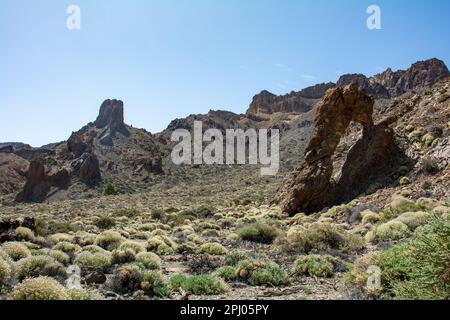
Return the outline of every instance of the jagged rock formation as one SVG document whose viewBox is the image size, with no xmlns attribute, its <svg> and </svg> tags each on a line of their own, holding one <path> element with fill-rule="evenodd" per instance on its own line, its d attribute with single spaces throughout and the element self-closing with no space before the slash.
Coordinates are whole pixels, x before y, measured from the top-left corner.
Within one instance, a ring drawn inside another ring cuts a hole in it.
<svg viewBox="0 0 450 320">
<path fill-rule="evenodd" d="M 98 184 L 101 180 L 101 174 L 100 169 L 99 162 L 97 158 L 94 154 L 88 153 L 84 153 L 77 159 L 72 163 L 73 172 L 77 175 L 82 182 L 89 186 L 94 186 Z"/>
<path fill-rule="evenodd" d="M 363 191 L 368 185 L 394 168 L 397 163 L 400 152 L 395 143 L 392 130 L 387 127 L 385 123 L 374 125 L 372 117 L 373 111 L 374 99 L 366 95 L 364 90 L 354 83 L 343 88 L 339 87 L 330 89 L 317 107 L 317 113 L 315 123 L 315 132 L 306 150 L 305 160 L 302 165 L 286 178 L 273 201 L 279 203 L 284 211 L 291 214 L 302 212 L 310 213 L 320 210 L 328 205 L 335 204 Z M 332 157 L 342 137 L 352 121 L 361 124 L 363 128 L 363 136 L 350 151 L 342 170 L 341 179 L 336 182 L 332 181 L 333 167 Z"/>
<path fill-rule="evenodd" d="M 64 169 L 54 172 L 47 172 L 43 163 L 38 160 L 32 160 L 27 173 L 27 181 L 23 189 L 16 197 L 15 202 L 42 202 L 48 197 L 52 188 L 61 189 L 67 188 L 70 182 L 69 172 Z"/>
<path fill-rule="evenodd" d="M 29 165 L 28 161 L 10 152 L 0 152 L 0 194 L 6 194 L 13 193 L 22 188 L 25 183 L 26 179 L 25 175 Z"/>
<path fill-rule="evenodd" d="M 352 74 L 344 75 L 338 80 L 337 85 L 343 87 L 352 83 L 357 83 L 360 87 L 364 88 L 367 94 L 373 95 L 379 98 L 385 98 L 385 99 L 397 97 L 409 91 L 431 86 L 450 75 L 448 68 L 443 61 L 434 58 L 424 61 L 420 61 L 414 64 L 407 70 L 401 70 L 394 72 L 390 68 L 381 73 L 369 78 L 361 74 Z"/>
<path fill-rule="evenodd" d="M 322 83 L 324 84 L 319 84 L 312 87 L 306 88 L 298 92 L 292 92 L 286 95 L 280 96 L 275 95 L 265 90 L 254 97 L 247 112 L 247 115 L 268 115 L 279 112 L 287 113 L 292 112 L 309 112 L 317 102 L 325 93 L 329 89 L 335 85 L 332 83 Z"/>
</svg>

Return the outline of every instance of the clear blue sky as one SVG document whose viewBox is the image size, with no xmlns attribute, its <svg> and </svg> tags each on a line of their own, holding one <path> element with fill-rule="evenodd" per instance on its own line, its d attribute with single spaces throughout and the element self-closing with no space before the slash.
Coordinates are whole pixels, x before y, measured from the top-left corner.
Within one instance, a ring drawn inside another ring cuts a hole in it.
<svg viewBox="0 0 450 320">
<path fill-rule="evenodd" d="M 261 0 L 0 0 L 0 141 L 23 141 L 36 146 L 66 139 L 72 131 L 95 119 L 101 102 L 107 98 L 117 98 L 125 101 L 125 119 L 127 123 L 156 132 L 165 128 L 172 119 L 195 113 L 204 113 L 211 109 L 227 109 L 238 113 L 245 111 L 253 95 L 264 89 L 280 94 L 325 81 L 335 81 L 341 73 L 359 72 L 372 75 L 388 67 L 405 68 L 415 61 L 437 57 L 449 63 L 450 1 L 398 0 L 345 0 L 339 1 Z M 382 12 L 382 30 L 369 31 L 366 27 L 366 9 L 371 4 L 380 5 Z M 71 4 L 80 5 L 82 17 L 81 31 L 69 31 L 66 27 L 66 8 Z"/>
</svg>

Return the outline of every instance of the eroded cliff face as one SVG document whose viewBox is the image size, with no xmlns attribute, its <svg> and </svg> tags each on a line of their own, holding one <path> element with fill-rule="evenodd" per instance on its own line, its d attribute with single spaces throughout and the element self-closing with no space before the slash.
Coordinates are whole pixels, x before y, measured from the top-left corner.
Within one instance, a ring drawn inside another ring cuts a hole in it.
<svg viewBox="0 0 450 320">
<path fill-rule="evenodd" d="M 278 96 L 271 93 L 265 90 L 254 96 L 246 115 L 253 116 L 257 116 L 270 115 L 276 113 L 288 113 L 297 112 L 302 113 L 310 111 L 314 106 L 323 96 L 328 89 L 335 85 L 332 83 L 324 83 L 309 87 L 297 92 L 291 92 L 290 94 Z"/>
<path fill-rule="evenodd" d="M 302 212 L 311 213 L 322 209 L 327 206 L 336 204 L 360 193 L 372 182 L 385 175 L 396 166 L 401 154 L 400 149 L 396 146 L 393 131 L 384 123 L 375 125 L 372 118 L 374 101 L 374 97 L 369 97 L 357 83 L 353 83 L 343 88 L 337 87 L 329 90 L 317 107 L 314 134 L 307 148 L 304 162 L 292 173 L 285 179 L 273 201 L 279 203 L 284 211 L 291 214 Z M 332 158 L 341 139 L 352 121 L 360 124 L 363 128 L 362 138 L 351 149 L 343 166 L 339 181 L 332 181 L 333 167 L 333 162 Z"/>
</svg>

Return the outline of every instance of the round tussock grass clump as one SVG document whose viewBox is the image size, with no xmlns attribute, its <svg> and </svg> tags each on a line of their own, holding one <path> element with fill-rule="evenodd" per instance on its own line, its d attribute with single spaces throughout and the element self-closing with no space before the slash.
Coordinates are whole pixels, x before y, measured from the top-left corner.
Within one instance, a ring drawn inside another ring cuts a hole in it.
<svg viewBox="0 0 450 320">
<path fill-rule="evenodd" d="M 4 259 L 0 257 L 0 288 L 8 283 L 8 281 L 10 278 L 12 270 L 10 265 Z"/>
<path fill-rule="evenodd" d="M 42 300 L 40 301 L 49 300 L 67 300 L 67 295 L 65 294 L 64 287 L 54 279 L 46 277 L 38 277 L 40 278 L 28 279 L 26 280 L 15 287 L 12 293 L 13 298 L 16 300 Z"/>
<path fill-rule="evenodd" d="M 38 255 L 40 256 L 32 256 L 22 259 L 17 262 L 16 271 L 16 276 L 20 282 L 27 278 L 34 278 L 42 276 L 47 276 L 63 280 L 67 278 L 66 268 L 62 264 L 58 262 L 50 256 Z"/>
<path fill-rule="evenodd" d="M 83 270 L 92 271 L 98 271 L 107 272 L 112 265 L 111 256 L 107 254 L 101 253 L 92 253 L 87 251 L 83 251 L 77 255 L 73 263 L 77 265 Z"/>
<path fill-rule="evenodd" d="M 227 252 L 226 248 L 221 245 L 222 244 L 216 243 L 206 243 L 202 245 L 201 245 L 199 249 L 199 253 L 203 253 L 213 255 L 225 255 Z"/>
<path fill-rule="evenodd" d="M 24 244 L 17 242 L 7 242 L 2 245 L 2 247 L 3 251 L 7 253 L 10 258 L 14 261 L 18 261 L 19 260 L 27 257 L 31 255 L 30 251 Z"/>
<path fill-rule="evenodd" d="M 279 230 L 274 226 L 266 223 L 260 222 L 252 224 L 243 227 L 237 230 L 236 232 L 241 239 L 245 241 L 258 242 L 258 243 L 269 244 L 273 242 L 275 238 L 280 234 Z"/>
<path fill-rule="evenodd" d="M 161 260 L 155 253 L 149 252 L 140 252 L 142 253 L 138 253 L 136 257 L 136 261 L 142 264 L 146 269 L 151 270 L 159 270 L 161 267 Z"/>
<path fill-rule="evenodd" d="M 97 236 L 95 241 L 95 245 L 99 246 L 106 250 L 111 251 L 112 251 L 118 248 L 124 240 L 124 239 L 121 234 L 116 231 L 110 230 L 108 230 L 103 232 Z"/>
</svg>

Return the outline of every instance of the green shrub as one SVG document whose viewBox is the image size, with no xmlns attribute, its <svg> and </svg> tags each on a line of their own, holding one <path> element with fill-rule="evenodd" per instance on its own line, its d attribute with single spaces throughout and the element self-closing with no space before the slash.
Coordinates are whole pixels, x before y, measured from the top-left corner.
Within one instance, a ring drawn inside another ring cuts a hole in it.
<svg viewBox="0 0 450 320">
<path fill-rule="evenodd" d="M 136 254 L 134 250 L 130 249 L 117 249 L 112 251 L 112 264 L 121 264 L 133 262 L 136 260 Z"/>
<path fill-rule="evenodd" d="M 290 282 L 289 278 L 285 271 L 276 264 L 275 263 L 267 262 L 263 269 L 258 269 L 253 271 L 250 276 L 249 281 L 250 284 L 256 286 L 268 285 L 269 286 L 281 286 L 288 285 Z"/>
<path fill-rule="evenodd" d="M 80 251 L 81 249 L 81 247 L 77 245 L 70 242 L 64 241 L 56 244 L 52 249 L 54 250 L 58 250 L 64 252 L 68 254 L 74 254 Z"/>
<path fill-rule="evenodd" d="M 103 195 L 107 195 L 105 196 L 112 195 L 116 195 L 118 192 L 115 186 L 111 183 L 108 183 L 104 185 L 103 190 Z"/>
<path fill-rule="evenodd" d="M 328 256 L 314 255 L 309 255 L 307 256 L 301 256 L 294 262 L 294 266 L 293 270 L 295 274 L 302 275 L 306 275 L 318 277 L 333 277 L 334 266 L 332 262 L 332 257 Z"/>
<path fill-rule="evenodd" d="M 48 239 L 51 243 L 55 245 L 61 242 L 72 242 L 74 239 L 75 238 L 71 235 L 64 233 L 57 233 L 49 236 Z"/>
<path fill-rule="evenodd" d="M 326 222 L 318 222 L 312 224 L 307 227 L 299 226 L 289 229 L 287 233 L 287 239 L 288 248 L 291 250 L 304 253 L 308 253 L 312 251 L 318 251 L 316 252 L 326 251 L 330 249 L 339 249 L 344 250 L 347 252 L 355 252 L 362 248 L 363 243 L 359 236 L 350 234 L 337 225 Z"/>
<path fill-rule="evenodd" d="M 32 256 L 22 259 L 17 262 L 17 266 L 16 275 L 19 280 L 22 281 L 27 278 L 35 278 L 41 276 L 48 276 L 57 278 L 61 279 L 65 279 L 67 276 L 65 267 L 60 263 L 56 261 L 52 258 L 48 256 Z"/>
<path fill-rule="evenodd" d="M 264 285 L 273 286 L 281 286 L 286 285 L 290 283 L 288 276 L 285 271 L 276 264 L 270 261 L 258 260 L 252 260 L 248 259 L 246 260 L 242 260 L 239 264 L 236 271 L 236 277 L 241 280 L 255 286 L 260 286 Z"/>
<path fill-rule="evenodd" d="M 132 293 L 139 289 L 142 281 L 142 277 L 141 273 L 139 269 L 133 266 L 125 266 L 117 269 L 114 274 L 112 280 L 112 289 L 116 292 L 124 294 L 127 293 Z"/>
<path fill-rule="evenodd" d="M 146 269 L 153 270 L 159 270 L 161 267 L 161 259 L 155 254 L 151 252 L 142 252 L 137 255 L 137 262 L 141 263 Z"/>
<path fill-rule="evenodd" d="M 116 225 L 116 222 L 114 218 L 107 216 L 103 216 L 98 218 L 94 221 L 94 225 L 101 229 L 105 230 L 106 229 L 110 229 Z"/>
<path fill-rule="evenodd" d="M 400 177 L 399 183 L 402 187 L 403 186 L 411 184 L 411 180 L 407 177 L 402 177 L 401 179 Z"/>
<path fill-rule="evenodd" d="M 225 260 L 225 264 L 228 266 L 236 266 L 238 265 L 240 261 L 248 259 L 248 255 L 246 252 L 238 250 L 236 250 L 231 252 L 226 256 Z"/>
<path fill-rule="evenodd" d="M 17 242 L 7 242 L 2 245 L 2 247 L 3 251 L 7 253 L 12 260 L 17 261 L 21 259 L 25 258 L 31 255 L 30 251 L 24 244 Z"/>
<path fill-rule="evenodd" d="M 66 291 L 67 299 L 67 300 L 80 301 L 84 301 L 101 300 L 99 295 L 96 294 L 83 289 L 70 289 Z"/>
<path fill-rule="evenodd" d="M 136 253 L 138 253 L 146 251 L 145 244 L 145 243 L 138 242 L 134 241 L 125 241 L 120 245 L 119 249 L 123 250 L 127 249 L 131 249 L 132 250 Z"/>
<path fill-rule="evenodd" d="M 214 255 L 224 255 L 228 252 L 227 251 L 221 244 L 217 243 L 206 243 L 202 245 L 201 245 L 199 249 L 199 253 L 204 253 Z"/>
<path fill-rule="evenodd" d="M 421 166 L 424 172 L 432 175 L 437 173 L 438 171 L 439 173 L 439 164 L 436 158 L 423 158 L 421 161 Z"/>
<path fill-rule="evenodd" d="M 21 240 L 29 241 L 33 241 L 34 239 L 34 234 L 32 230 L 28 228 L 24 227 L 18 227 L 15 231 L 17 237 Z"/>
<path fill-rule="evenodd" d="M 17 285 L 13 290 L 12 295 L 15 300 L 66 300 L 67 297 L 62 286 L 55 280 L 51 278 L 45 277 L 40 277 L 38 278 L 25 280 L 23 283 Z"/>
<path fill-rule="evenodd" d="M 370 242 L 401 240 L 411 235 L 410 231 L 407 225 L 400 221 L 396 220 L 393 220 L 386 223 L 380 225 L 366 235 L 366 240 Z"/>
<path fill-rule="evenodd" d="M 161 273 L 157 271 L 144 271 L 142 274 L 141 288 L 147 295 L 161 298 L 170 297 L 171 291 L 167 285 L 163 280 Z"/>
<path fill-rule="evenodd" d="M 227 287 L 223 280 L 215 276 L 205 275 L 200 275 L 196 276 L 188 277 L 181 275 L 177 275 L 171 278 L 170 283 L 172 288 L 181 288 L 185 291 L 188 291 L 195 295 L 214 295 L 222 293 L 226 291 Z"/>
<path fill-rule="evenodd" d="M 146 245 L 146 249 L 149 251 L 153 251 L 161 255 L 168 255 L 173 254 L 176 252 L 177 248 L 177 244 L 170 238 L 166 236 L 160 235 L 151 238 L 147 241 Z"/>
<path fill-rule="evenodd" d="M 213 274 L 223 279 L 228 282 L 229 281 L 234 281 L 237 279 L 237 275 L 236 274 L 237 268 L 234 266 L 223 266 L 225 267 L 218 268 Z"/>
<path fill-rule="evenodd" d="M 52 250 L 48 253 L 49 255 L 49 256 L 53 258 L 57 261 L 66 266 L 70 263 L 71 259 L 69 255 L 62 251 L 58 250 Z"/>
<path fill-rule="evenodd" d="M 6 285 L 11 275 L 12 270 L 11 269 L 10 265 L 2 258 L 0 256 L 0 288 L 5 285 Z"/>
<path fill-rule="evenodd" d="M 258 222 L 253 224 L 243 227 L 237 230 L 237 233 L 242 240 L 263 243 L 268 244 L 272 243 L 275 238 L 279 235 L 279 230 L 275 227 L 266 223 Z"/>
<path fill-rule="evenodd" d="M 111 251 L 117 249 L 124 240 L 120 233 L 117 232 L 112 230 L 108 230 L 103 232 L 97 236 L 95 241 L 95 245 L 99 246 L 106 250 Z"/>
<path fill-rule="evenodd" d="M 410 230 L 413 231 L 420 226 L 421 226 L 427 223 L 427 221 L 431 218 L 431 214 L 430 214 L 426 212 L 419 211 L 415 212 L 407 212 L 402 214 L 393 221 L 399 221 L 407 225 Z"/>
<path fill-rule="evenodd" d="M 384 298 L 406 300 L 429 299 L 448 300 L 450 296 L 450 246 L 450 221 L 434 217 L 428 224 L 417 229 L 412 240 L 408 243 L 404 243 L 378 253 L 373 253 L 364 257 L 364 261 L 357 259 L 350 273 L 351 282 L 363 287 L 367 279 L 366 268 L 370 265 L 378 266 L 381 270 L 382 287 L 379 293 Z"/>
<path fill-rule="evenodd" d="M 91 271 L 99 270 L 104 272 L 108 271 L 112 264 L 110 256 L 106 254 L 100 253 L 93 253 L 86 251 L 84 251 L 77 255 L 74 261 L 74 264 L 78 265 L 80 268 Z"/>
<path fill-rule="evenodd" d="M 412 202 L 404 202 L 385 210 L 381 213 L 380 220 L 383 222 L 387 222 L 393 219 L 394 219 L 403 213 L 408 212 L 413 212 L 422 211 L 426 209 L 425 207 L 416 204 Z"/>
</svg>

